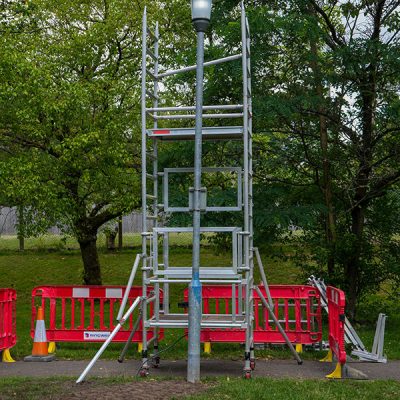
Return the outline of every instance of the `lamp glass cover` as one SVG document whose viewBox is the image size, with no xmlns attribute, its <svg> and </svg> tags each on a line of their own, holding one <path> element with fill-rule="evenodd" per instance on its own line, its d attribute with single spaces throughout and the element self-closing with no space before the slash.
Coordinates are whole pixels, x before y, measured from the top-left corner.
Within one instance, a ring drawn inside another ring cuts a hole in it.
<svg viewBox="0 0 400 400">
<path fill-rule="evenodd" d="M 192 21 L 200 19 L 210 21 L 211 16 L 212 0 L 192 0 L 191 4 L 192 14 Z"/>
</svg>

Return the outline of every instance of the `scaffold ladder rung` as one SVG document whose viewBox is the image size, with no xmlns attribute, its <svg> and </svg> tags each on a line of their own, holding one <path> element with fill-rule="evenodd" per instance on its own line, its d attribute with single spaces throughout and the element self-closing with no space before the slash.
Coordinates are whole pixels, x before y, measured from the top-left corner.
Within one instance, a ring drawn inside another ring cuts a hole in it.
<svg viewBox="0 0 400 400">
<path fill-rule="evenodd" d="M 154 52 L 149 49 L 147 49 L 147 53 L 154 61 L 158 61 L 158 57 L 154 54 Z"/>
<path fill-rule="evenodd" d="M 157 80 L 158 82 L 158 78 L 152 73 L 154 72 L 152 72 L 147 69 L 146 70 L 146 74 L 150 76 L 152 80 L 156 82 Z"/>
<path fill-rule="evenodd" d="M 146 95 L 154 100 L 159 101 L 159 96 L 158 96 L 154 94 L 148 90 L 146 90 Z"/>
</svg>

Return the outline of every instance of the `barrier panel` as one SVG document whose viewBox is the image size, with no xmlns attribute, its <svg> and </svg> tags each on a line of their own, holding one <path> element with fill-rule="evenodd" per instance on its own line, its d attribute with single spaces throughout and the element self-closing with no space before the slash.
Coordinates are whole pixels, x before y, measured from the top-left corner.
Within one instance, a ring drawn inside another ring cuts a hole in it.
<svg viewBox="0 0 400 400">
<path fill-rule="evenodd" d="M 346 361 L 345 340 L 345 295 L 343 291 L 334 287 L 328 286 L 327 289 L 328 309 L 329 321 L 329 341 L 330 349 L 335 356 L 339 363 L 343 365 Z"/>
<path fill-rule="evenodd" d="M 116 318 L 125 292 L 125 286 L 43 286 L 32 289 L 32 309 L 31 334 L 33 338 L 36 315 L 36 305 L 42 305 L 44 312 L 47 338 L 48 342 L 102 342 L 106 340 L 117 324 Z M 126 342 L 139 313 L 139 308 L 130 317 L 114 338 L 113 342 Z M 131 287 L 126 308 L 130 306 L 137 297 L 142 295 L 142 287 Z M 133 338 L 132 342 L 142 342 L 142 321 Z M 148 313 L 153 316 L 153 303 L 149 303 Z M 148 340 L 152 339 L 155 331 L 150 329 L 148 333 Z M 158 339 L 163 339 L 163 330 L 159 329 Z M 152 294 L 152 288 L 148 288 L 148 297 Z M 160 301 L 162 303 L 163 295 L 160 289 Z"/>
<path fill-rule="evenodd" d="M 291 342 L 297 344 L 312 344 L 322 341 L 322 324 L 320 295 L 314 287 L 302 285 L 269 285 L 274 306 L 275 314 Z M 253 289 L 254 309 L 254 343 L 263 343 L 281 344 L 286 342 L 268 314 L 268 310 L 264 306 L 256 291 Z M 202 289 L 204 314 L 232 314 L 232 285 L 203 285 Z M 201 342 L 232 342 L 245 343 L 245 329 L 226 329 L 201 329 Z M 238 313 L 238 288 L 236 288 L 236 301 L 235 308 Z M 187 288 L 184 292 L 185 302 L 189 301 Z M 267 298 L 264 287 L 260 285 L 259 287 L 263 295 Z"/>
<path fill-rule="evenodd" d="M 17 341 L 16 332 L 16 301 L 17 295 L 15 290 L 6 288 L 7 289 L 0 289 L 0 351 L 6 350 L 11 348 L 15 345 Z"/>
</svg>

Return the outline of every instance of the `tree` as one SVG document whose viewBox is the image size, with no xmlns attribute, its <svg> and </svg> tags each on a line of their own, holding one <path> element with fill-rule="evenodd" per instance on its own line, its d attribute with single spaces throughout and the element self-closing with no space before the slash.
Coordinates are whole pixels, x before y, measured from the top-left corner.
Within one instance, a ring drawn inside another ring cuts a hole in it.
<svg viewBox="0 0 400 400">
<path fill-rule="evenodd" d="M 108 2 L 92 1 L 84 3 L 78 2 L 40 1 L 23 10 L 24 15 L 32 21 L 23 28 L 11 23 L 21 19 L 17 14 L 2 23 L 3 33 L 1 39 L 1 103 L 0 132 L 1 147 L 6 156 L 1 160 L 0 177 L 2 191 L 10 202 L 23 199 L 50 222 L 58 221 L 62 228 L 71 231 L 79 241 L 84 267 L 84 283 L 89 284 L 101 284 L 100 266 L 96 249 L 97 229 L 106 222 L 130 210 L 138 203 L 139 183 L 137 173 L 138 165 L 135 131 L 137 127 L 138 93 L 141 20 L 142 8 L 127 1 Z"/>
<path fill-rule="evenodd" d="M 400 85 L 398 71 L 400 60 L 400 27 L 399 2 L 392 0 L 377 0 L 369 2 L 309 0 L 277 1 L 268 2 L 254 1 L 248 8 L 252 38 L 252 57 L 254 152 L 255 227 L 257 240 L 285 240 L 288 236 L 288 226 L 293 224 L 303 228 L 303 234 L 294 238 L 303 245 L 299 247 L 302 266 L 326 276 L 334 284 L 338 284 L 346 290 L 350 315 L 355 316 L 357 300 L 366 292 L 377 289 L 382 282 L 398 273 L 393 261 L 399 257 L 398 244 L 395 237 L 398 224 L 396 214 L 390 214 L 397 209 L 396 196 L 399 177 Z M 239 1 L 225 0 L 218 3 L 214 12 L 213 39 L 214 52 L 231 52 L 240 40 L 238 22 L 230 22 L 238 16 Z M 206 92 L 211 100 L 213 93 L 235 101 L 237 94 L 227 83 L 225 66 L 212 69 Z M 381 224 L 379 209 L 383 205 L 392 218 L 390 225 Z"/>
<path fill-rule="evenodd" d="M 323 225 L 329 231 L 322 245 L 326 250 L 324 257 L 325 264 L 333 254 L 338 265 L 328 269 L 332 279 L 340 279 L 347 292 L 349 313 L 354 316 L 357 300 L 366 290 L 375 288 L 389 276 L 387 268 L 391 258 L 387 253 L 383 259 L 378 248 L 392 247 L 392 256 L 398 256 L 397 243 L 384 232 L 376 229 L 374 218 L 377 205 L 388 204 L 387 200 L 400 178 L 398 133 L 400 129 L 399 86 L 398 70 L 400 58 L 399 9 L 396 1 L 351 2 L 343 3 L 310 0 L 306 2 L 273 3 L 274 13 L 267 10 L 269 22 L 269 46 L 264 46 L 265 61 L 261 71 L 256 64 L 255 73 L 258 86 L 265 93 L 256 100 L 260 110 L 270 117 L 269 122 L 256 128 L 269 133 L 270 140 L 268 144 L 281 164 L 265 182 L 281 182 L 293 188 L 299 184 L 316 186 L 321 192 L 318 202 L 324 204 Z M 254 49 L 258 49 L 256 41 L 266 37 L 263 31 L 260 37 L 256 36 Z M 320 213 L 314 213 L 316 223 L 320 217 Z M 266 77 L 258 72 L 268 70 Z M 331 248 L 333 237 L 338 242 Z M 278 164 L 270 162 L 268 168 Z"/>
<path fill-rule="evenodd" d="M 22 204 L 31 207 L 33 219 L 32 229 L 39 227 L 38 220 L 47 222 L 46 226 L 57 222 L 61 228 L 74 234 L 80 246 L 84 267 L 84 283 L 89 284 L 101 284 L 101 276 L 96 244 L 98 227 L 140 205 L 140 182 L 138 172 L 140 168 L 140 79 L 143 2 L 92 0 L 86 2 L 43 0 L 22 3 L 10 0 L 4 3 L 1 16 L 0 107 L 0 171 L 1 197 L 9 204 Z M 155 1 L 148 5 L 149 20 L 155 15 L 160 19 L 161 29 L 165 32 L 163 45 L 168 57 L 185 45 L 184 35 L 178 38 L 174 32 L 185 30 L 190 22 L 190 9 L 184 1 L 174 0 L 167 3 Z"/>
</svg>

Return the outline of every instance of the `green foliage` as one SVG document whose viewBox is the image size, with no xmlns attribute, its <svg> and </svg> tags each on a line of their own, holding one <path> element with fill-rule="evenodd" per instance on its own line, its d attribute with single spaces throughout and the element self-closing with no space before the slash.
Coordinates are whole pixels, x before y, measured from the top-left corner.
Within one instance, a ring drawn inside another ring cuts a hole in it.
<svg viewBox="0 0 400 400">
<path fill-rule="evenodd" d="M 348 2 L 341 5 L 329 2 L 306 2 L 294 0 L 289 2 L 274 1 L 267 4 L 259 2 L 249 5 L 248 9 L 252 39 L 252 72 L 254 117 L 255 199 L 255 225 L 256 241 L 262 245 L 276 241 L 296 243 L 295 261 L 308 273 L 313 272 L 346 289 L 351 308 L 354 312 L 354 299 L 377 290 L 388 280 L 392 284 L 397 284 L 399 275 L 398 220 L 399 141 L 400 121 L 399 97 L 400 81 L 397 73 L 400 57 L 400 38 L 397 26 L 399 11 L 391 8 L 388 4 L 376 3 L 371 7 L 363 3 Z M 238 16 L 237 2 L 224 1 L 216 11 L 219 17 L 213 26 L 219 47 L 229 50 L 239 41 L 239 25 L 227 23 Z M 328 210 L 325 195 L 327 189 L 326 176 L 330 179 L 331 203 L 334 215 L 335 239 L 328 239 Z M 324 151 L 322 141 L 323 123 L 326 127 L 327 145 Z M 292 225 L 300 227 L 301 232 L 289 234 L 288 228 Z M 328 270 L 327 263 L 333 260 L 333 270 Z M 228 99 L 236 101 L 234 92 Z M 222 86 L 216 83 L 215 92 Z"/>
</svg>

